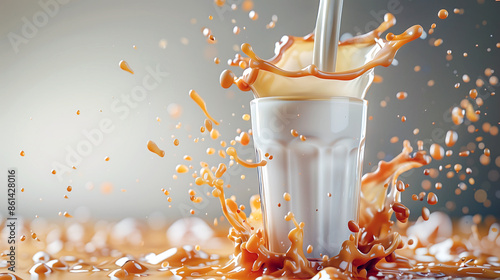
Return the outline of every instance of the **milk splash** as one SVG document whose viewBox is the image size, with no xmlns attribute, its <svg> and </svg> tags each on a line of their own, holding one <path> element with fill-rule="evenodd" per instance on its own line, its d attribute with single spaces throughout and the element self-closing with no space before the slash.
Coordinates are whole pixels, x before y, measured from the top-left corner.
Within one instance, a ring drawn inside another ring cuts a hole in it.
<svg viewBox="0 0 500 280">
<path fill-rule="evenodd" d="M 338 96 L 354 97 L 363 99 L 373 80 L 373 68 L 377 66 L 390 66 L 398 50 L 404 45 L 420 37 L 423 30 L 421 26 L 414 25 L 398 36 L 388 32 L 385 40 L 379 37 L 397 22 L 392 14 L 386 14 L 384 22 L 376 29 L 366 34 L 349 39 L 339 43 L 336 72 L 332 73 L 320 71 L 312 63 L 314 39 L 312 34 L 302 37 L 284 36 L 280 42 L 276 44 L 275 57 L 267 61 L 260 58 L 255 54 L 250 45 L 242 44 L 242 51 L 249 57 L 236 56 L 230 65 L 237 66 L 248 66 L 241 77 L 237 77 L 229 70 L 225 70 L 221 75 L 220 80 L 222 87 L 227 88 L 235 83 L 240 90 L 247 91 L 252 90 L 256 98 L 272 96 L 283 96 L 301 98 L 305 99 Z"/>
</svg>

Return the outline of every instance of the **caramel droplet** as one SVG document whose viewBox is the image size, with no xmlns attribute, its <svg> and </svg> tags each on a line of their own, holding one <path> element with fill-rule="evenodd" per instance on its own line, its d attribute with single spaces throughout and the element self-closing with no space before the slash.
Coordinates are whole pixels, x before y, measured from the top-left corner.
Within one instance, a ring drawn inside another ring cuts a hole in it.
<svg viewBox="0 0 500 280">
<path fill-rule="evenodd" d="M 458 135 L 457 132 L 450 130 L 446 133 L 445 140 L 445 142 L 446 146 L 451 147 L 455 144 L 458 139 Z"/>
<path fill-rule="evenodd" d="M 459 156 L 462 157 L 466 157 L 470 155 L 470 151 L 466 150 L 468 151 L 463 151 L 459 153 Z"/>
<path fill-rule="evenodd" d="M 218 139 L 218 138 L 220 135 L 219 131 L 216 129 L 212 129 L 212 131 L 210 131 L 210 137 L 215 140 Z"/>
<path fill-rule="evenodd" d="M 358 224 L 355 221 L 351 220 L 348 223 L 348 227 L 351 232 L 355 233 L 359 232 L 360 228 Z"/>
<path fill-rule="evenodd" d="M 119 63 L 119 67 L 123 70 L 128 72 L 132 74 L 134 74 L 133 70 L 131 69 L 126 61 L 122 60 Z"/>
<path fill-rule="evenodd" d="M 399 100 L 403 100 L 407 98 L 407 92 L 398 92 L 396 95 L 396 96 Z"/>
<path fill-rule="evenodd" d="M 234 26 L 233 31 L 234 34 L 237 35 L 240 33 L 240 28 L 238 26 Z"/>
<path fill-rule="evenodd" d="M 423 219 L 426 221 L 428 220 L 430 215 L 430 211 L 427 207 L 423 207 L 422 209 L 422 213 L 421 214 Z"/>
<path fill-rule="evenodd" d="M 214 0 L 214 2 L 217 6 L 222 7 L 225 3 L 227 1 L 223 0 Z"/>
<path fill-rule="evenodd" d="M 427 203 L 431 205 L 435 205 L 438 201 L 438 197 L 432 192 L 429 192 L 427 196 Z"/>
<path fill-rule="evenodd" d="M 438 17 L 441 19 L 446 19 L 448 16 L 448 11 L 445 9 L 441 9 L 438 13 Z"/>
<path fill-rule="evenodd" d="M 227 89 L 227 88 L 231 87 L 235 80 L 235 74 L 231 71 L 226 69 L 226 70 L 223 71 L 220 76 L 220 84 L 223 88 Z"/>
<path fill-rule="evenodd" d="M 312 245 L 308 245 L 306 250 L 308 254 L 311 254 L 313 251 L 313 246 Z"/>
<path fill-rule="evenodd" d="M 186 165 L 180 164 L 176 166 L 176 172 L 181 173 L 185 173 L 189 171 L 189 169 Z"/>
<path fill-rule="evenodd" d="M 438 47 L 439 46 L 443 43 L 443 40 L 441 39 L 436 39 L 434 42 L 434 46 Z"/>
<path fill-rule="evenodd" d="M 161 157 L 164 157 L 165 153 L 165 152 L 158 147 L 154 141 L 149 140 L 147 144 L 147 146 L 148 150 L 156 154 Z"/>
<path fill-rule="evenodd" d="M 205 127 L 207 131 L 211 132 L 213 128 L 212 123 L 209 119 L 205 119 L 204 124 Z"/>
<path fill-rule="evenodd" d="M 190 90 L 189 92 L 189 96 L 195 101 L 205 114 L 211 121 L 217 125 L 219 125 L 219 124 L 216 120 L 211 117 L 207 110 L 205 101 L 204 101 L 198 93 L 194 90 Z"/>
<path fill-rule="evenodd" d="M 440 160 L 444 157 L 445 153 L 444 149 L 438 144 L 435 143 L 430 146 L 430 155 L 436 160 Z"/>
<path fill-rule="evenodd" d="M 258 13 L 252 10 L 252 11 L 249 12 L 249 17 L 250 19 L 255 21 L 256 20 L 258 19 Z"/>
<path fill-rule="evenodd" d="M 472 89 L 469 91 L 469 95 L 472 99 L 476 99 L 476 98 L 478 94 L 476 89 Z"/>
<path fill-rule="evenodd" d="M 239 137 L 239 142 L 243 145 L 245 146 L 249 144 L 250 140 L 250 137 L 248 133 L 246 132 L 241 132 L 241 133 Z"/>
<path fill-rule="evenodd" d="M 283 195 L 284 200 L 286 201 L 290 201 L 291 199 L 291 195 L 290 194 L 285 192 Z"/>
</svg>

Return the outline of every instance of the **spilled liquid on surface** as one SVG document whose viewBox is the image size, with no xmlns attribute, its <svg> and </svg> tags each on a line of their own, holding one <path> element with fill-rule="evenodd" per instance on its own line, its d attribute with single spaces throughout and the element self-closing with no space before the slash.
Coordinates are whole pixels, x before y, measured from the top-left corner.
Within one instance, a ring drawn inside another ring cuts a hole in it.
<svg viewBox="0 0 500 280">
<path fill-rule="evenodd" d="M 225 218 L 232 225 L 228 233 L 215 232 L 200 221 L 194 221 L 182 228 L 186 233 L 196 227 L 205 229 L 198 240 L 204 244 L 172 245 L 171 249 L 164 243 L 155 240 L 164 240 L 165 229 L 157 230 L 147 229 L 132 221 L 118 227 L 109 226 L 100 228 L 78 223 L 58 227 L 45 235 L 31 234 L 29 250 L 20 254 L 18 271 L 15 275 L 3 272 L 8 266 L 6 253 L 2 255 L 0 279 L 131 279 L 138 276 L 147 279 L 168 279 L 174 275 L 189 278 L 224 278 L 245 279 L 265 276 L 274 277 L 317 279 L 349 279 L 373 277 L 379 278 L 390 277 L 405 279 L 435 277 L 463 277 L 500 278 L 500 242 L 498 221 L 478 221 L 472 225 L 470 235 L 454 235 L 451 218 L 439 212 L 431 213 L 426 207 L 422 207 L 422 221 L 407 227 L 410 210 L 400 202 L 402 193 L 409 187 L 400 180 L 401 173 L 428 165 L 432 159 L 439 160 L 448 155 L 441 146 L 433 146 L 427 153 L 420 144 L 416 152 L 407 141 L 403 141 L 403 152 L 389 162 L 381 161 L 376 171 L 366 174 L 362 179 L 360 219 L 358 223 L 352 221 L 340 227 L 348 227 L 352 234 L 343 244 L 341 252 L 336 256 L 324 256 L 322 261 L 310 262 L 304 255 L 303 233 L 307 230 L 307 221 L 297 221 L 291 212 L 284 218 L 296 227 L 287 235 L 292 244 L 286 253 L 275 253 L 268 250 L 262 227 L 262 215 L 259 196 L 251 197 L 249 216 L 245 212 L 244 205 L 238 205 L 235 198 L 226 198 L 225 190 L 228 186 L 222 178 L 228 168 L 223 162 L 216 167 L 202 162 L 201 168 L 194 178 L 194 184 L 211 186 L 213 197 L 218 198 Z M 384 53 L 375 64 L 365 64 L 348 73 L 327 74 L 316 71 L 313 67 L 295 72 L 273 69 L 272 62 L 261 61 L 248 46 L 243 49 L 254 61 L 247 60 L 250 69 L 243 77 L 237 78 L 229 72 L 224 72 L 223 85 L 237 84 L 240 89 L 248 90 L 255 85 L 256 71 L 276 72 L 284 76 L 312 76 L 323 79 L 354 79 L 370 70 L 376 64 L 385 65 L 390 62 L 401 41 L 389 35 L 388 52 Z M 479 118 L 469 100 L 465 100 L 451 110 L 453 122 L 459 126 L 466 120 L 477 123 Z M 202 109 L 209 120 L 205 121 L 203 128 L 210 132 L 217 130 L 212 127 L 212 123 L 219 125 L 208 113 L 205 103 L 197 93 L 193 91 L 189 95 Z M 235 147 L 228 147 L 225 153 L 241 165 L 251 168 L 266 164 L 266 161 L 251 163 L 239 158 Z M 446 147 L 453 147 L 459 135 L 451 129 L 446 135 Z M 425 200 L 431 205 L 437 203 L 437 196 L 431 192 L 415 196 L 421 200 Z M 150 140 L 146 147 L 161 157 L 166 153 Z M 358 44 L 368 38 L 374 39 L 381 33 L 377 33 L 349 41 Z M 412 39 L 418 34 L 418 28 L 399 38 Z M 176 168 L 177 173 L 189 172 L 189 166 L 179 164 Z M 226 233 L 230 242 L 224 241 L 217 247 L 210 247 L 211 243 L 220 242 Z M 491 152 L 486 147 L 483 158 L 488 158 Z M 290 137 L 298 137 L 300 132 L 292 131 Z M 457 174 L 462 168 L 455 164 L 454 168 Z M 432 171 L 426 169 L 423 175 L 431 175 Z M 54 251 L 58 253 L 51 255 L 45 251 Z M 121 234 L 116 228 L 129 234 Z M 307 246 L 306 251 L 315 249 Z M 220 137 L 214 133 L 213 139 Z"/>
</svg>

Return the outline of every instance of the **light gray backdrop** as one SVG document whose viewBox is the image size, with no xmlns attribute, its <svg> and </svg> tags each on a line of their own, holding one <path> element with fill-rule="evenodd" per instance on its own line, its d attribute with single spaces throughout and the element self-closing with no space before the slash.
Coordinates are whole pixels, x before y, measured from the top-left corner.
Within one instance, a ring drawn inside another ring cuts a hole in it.
<svg viewBox="0 0 500 280">
<path fill-rule="evenodd" d="M 188 96 L 189 89 L 195 89 L 204 97 L 214 118 L 224 120 L 219 128 L 225 141 L 233 140 L 237 127 L 247 131 L 251 125 L 240 117 L 249 111 L 250 93 L 221 89 L 217 78 L 241 43 L 248 42 L 261 57 L 272 57 L 275 42 L 284 34 L 305 35 L 314 29 L 318 1 L 254 1 L 254 9 L 260 17 L 254 22 L 241 7 L 242 1 L 227 1 L 223 7 L 218 7 L 211 1 L 140 1 L 122 0 L 118 1 L 48 0 L 35 1 L 1 0 L 0 5 L 0 189 L 0 214 L 5 216 L 7 168 L 17 167 L 19 186 L 25 191 L 18 194 L 18 213 L 29 219 L 38 216 L 59 220 L 58 211 L 78 215 L 87 211 L 95 218 L 118 219 L 130 216 L 142 219 L 154 212 L 171 220 L 187 215 L 191 207 L 200 216 L 210 220 L 221 215 L 218 200 L 204 196 L 204 203 L 195 205 L 189 201 L 188 189 L 192 188 L 203 195 L 210 189 L 188 185 L 194 181 L 189 174 L 181 174 L 174 181 L 175 167 L 187 153 L 194 159 L 191 163 L 197 171 L 200 159 L 215 165 L 221 158 L 204 152 L 210 147 L 220 149 L 219 143 L 198 132 L 205 116 Z M 413 24 L 421 24 L 427 32 L 433 22 L 438 24 L 435 33 L 404 48 L 397 55 L 397 65 L 375 71 L 384 78 L 383 83 L 373 85 L 368 95 L 370 117 L 366 146 L 365 171 L 370 171 L 381 158 L 390 159 L 401 151 L 402 139 L 409 139 L 415 147 L 417 139 L 424 139 L 427 147 L 434 142 L 443 143 L 443 133 L 454 127 L 446 113 L 468 93 L 477 78 L 487 79 L 483 71 L 487 66 L 498 72 L 500 34 L 498 30 L 500 4 L 492 0 L 475 1 L 347 0 L 344 5 L 342 33 L 354 34 L 371 30 L 380 23 L 385 12 L 392 11 L 399 22 L 391 31 L 398 34 Z M 466 126 L 459 127 L 460 139 L 455 152 L 470 142 L 483 143 L 491 149 L 491 163 L 485 167 L 478 163 L 480 150 L 468 158 L 460 158 L 456 155 L 432 166 L 459 163 L 471 168 L 476 182 L 459 196 L 454 195 L 459 179 L 447 179 L 444 172 L 436 179 L 426 178 L 419 169 L 405 179 L 411 186 L 402 198 L 414 209 L 411 219 L 416 219 L 424 202 L 411 203 L 411 194 L 422 192 L 421 181 L 443 182 L 443 190 L 435 190 L 441 200 L 432 210 L 438 209 L 462 216 L 462 207 L 467 206 L 470 214 L 490 213 L 498 216 L 499 182 L 498 137 L 482 131 L 481 126 L 485 121 L 499 127 L 498 96 L 489 95 L 499 87 L 486 85 L 477 89 L 485 101 L 476 134 L 467 133 Z M 232 186 L 227 193 L 237 194 L 239 203 L 247 203 L 250 196 L 258 191 L 257 171 L 236 167 L 225 178 Z M 475 189 L 484 188 L 493 206 L 486 208 L 474 199 Z M 149 139 L 154 141 L 167 153 L 163 159 L 148 151 L 145 145 Z M 210 27 L 218 43 L 208 44 L 201 31 L 203 27 Z M 125 59 L 136 73 L 132 75 L 118 68 L 118 61 Z M 238 148 L 243 158 L 253 158 L 253 147 Z M 436 15 L 442 7 L 450 12 L 449 19 L 441 20 Z M 437 48 L 429 44 L 430 37 L 443 39 L 444 43 Z M 408 98 L 402 102 L 394 97 L 398 91 L 408 91 Z M 274 14 L 278 18 L 275 29 L 266 29 Z M 172 203 L 168 202 L 160 188 L 170 189 Z M 176 108 L 183 108 L 180 117 L 175 119 L 170 113 Z M 468 74 L 473 82 L 467 84 L 461 81 L 462 74 Z M 464 8 L 464 15 L 453 14 L 453 8 Z M 445 60 L 446 50 L 452 50 L 453 60 Z M 447 200 L 454 200 L 457 207 L 444 207 Z M 235 25 L 242 29 L 238 36 L 231 33 Z M 181 141 L 179 146 L 173 146 L 172 134 Z M 400 139 L 396 144 L 388 143 L 394 135 Z M 212 62 L 216 55 L 222 61 L 218 66 Z M 60 167 L 78 168 L 65 173 Z M 56 175 L 50 174 L 55 165 L 59 170 Z M 196 137 L 205 137 L 205 141 L 193 142 Z M 412 133 L 415 128 L 421 129 L 417 137 Z M 230 4 L 237 4 L 238 10 L 231 10 Z M 434 80 L 435 86 L 427 86 L 428 80 Z M 384 100 L 388 103 L 385 109 L 379 105 Z M 462 84 L 458 90 L 453 87 L 458 81 Z M 412 69 L 417 65 L 422 69 L 417 73 Z M 485 137 L 482 141 L 475 142 L 476 136 Z M 407 117 L 405 124 L 400 121 L 402 115 Z M 70 184 L 73 192 L 65 190 Z"/>
</svg>

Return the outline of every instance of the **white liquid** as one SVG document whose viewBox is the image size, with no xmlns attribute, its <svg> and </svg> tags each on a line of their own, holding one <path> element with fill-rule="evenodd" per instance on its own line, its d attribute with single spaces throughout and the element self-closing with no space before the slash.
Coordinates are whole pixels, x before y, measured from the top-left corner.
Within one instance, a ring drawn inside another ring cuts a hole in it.
<svg viewBox="0 0 500 280">
<path fill-rule="evenodd" d="M 313 58 L 313 64 L 317 66 L 319 70 L 327 72 L 336 72 L 337 49 L 339 40 L 342 8 L 343 4 L 343 0 L 320 0 L 315 32 L 315 36 Z"/>
<path fill-rule="evenodd" d="M 273 98 L 259 98 L 251 102 L 253 137 L 258 160 L 263 159 L 266 152 L 274 157 L 263 167 L 259 168 L 261 201 L 263 209 L 265 231 L 270 250 L 285 253 L 291 244 L 286 237 L 294 226 L 292 222 L 285 221 L 284 217 L 289 211 L 293 212 L 298 222 L 305 222 L 303 252 L 311 244 L 315 250 L 310 254 L 305 254 L 309 258 L 321 258 L 320 254 L 335 256 L 340 250 L 342 241 L 349 239 L 348 220 L 358 221 L 359 191 L 361 180 L 361 173 L 366 125 L 366 101 L 352 98 L 339 97 L 322 100 L 300 100 Z M 298 137 L 293 137 L 290 132 L 293 128 L 307 139 L 303 141 Z M 287 201 L 282 197 L 285 192 L 290 194 L 291 200 Z"/>
<path fill-rule="evenodd" d="M 255 95 L 259 97 L 282 96 L 287 96 L 300 97 L 304 99 L 327 98 L 337 96 L 353 97 L 363 99 L 374 78 L 373 69 L 370 69 L 359 77 L 352 80 L 321 79 L 314 76 L 308 76 L 296 78 L 290 78 L 266 71 L 260 71 L 255 83 L 251 87 Z M 350 45 L 340 45 L 337 51 L 336 72 L 342 72 L 351 70 L 364 65 L 373 59 L 381 49 L 380 44 L 348 44 Z M 282 58 L 274 64 L 280 68 L 289 71 L 297 71 L 310 65 L 313 60 L 313 49 L 314 41 L 306 42 L 295 42 L 283 53 Z M 285 36 L 282 40 L 286 40 Z"/>
</svg>

